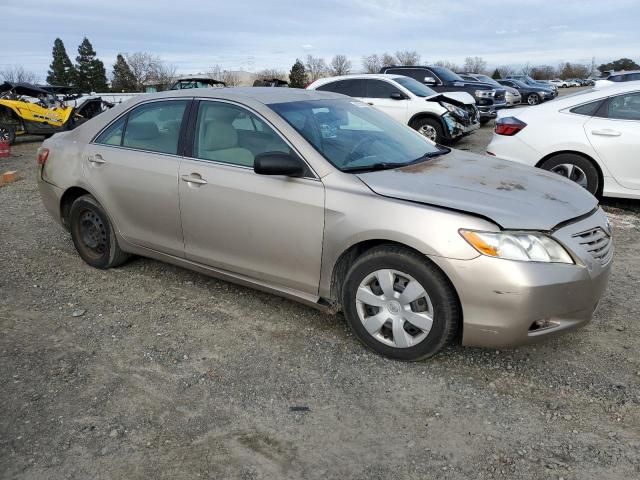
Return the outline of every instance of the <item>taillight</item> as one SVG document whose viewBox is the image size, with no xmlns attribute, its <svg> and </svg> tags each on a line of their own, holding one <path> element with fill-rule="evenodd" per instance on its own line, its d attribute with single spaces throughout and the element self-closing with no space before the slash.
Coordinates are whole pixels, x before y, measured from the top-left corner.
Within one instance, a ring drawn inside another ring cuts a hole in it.
<svg viewBox="0 0 640 480">
<path fill-rule="evenodd" d="M 40 166 L 44 166 L 46 163 L 48 159 L 49 153 L 49 149 L 45 148 L 41 148 L 38 150 L 37 159 L 37 164 Z"/>
<path fill-rule="evenodd" d="M 514 117 L 505 117 L 497 120 L 495 128 L 495 133 L 499 135 L 512 136 L 516 134 L 526 127 L 527 125 L 526 123 Z"/>
</svg>

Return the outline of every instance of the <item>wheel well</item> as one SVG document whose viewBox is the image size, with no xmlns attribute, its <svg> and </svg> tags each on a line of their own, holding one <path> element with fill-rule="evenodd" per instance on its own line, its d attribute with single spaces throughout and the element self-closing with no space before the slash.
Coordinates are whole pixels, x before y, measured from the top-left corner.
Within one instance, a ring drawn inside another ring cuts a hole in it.
<svg viewBox="0 0 640 480">
<path fill-rule="evenodd" d="M 84 195 L 90 194 L 91 193 L 80 187 L 71 187 L 65 191 L 61 199 L 60 204 L 60 210 L 61 218 L 63 225 L 67 228 L 69 228 L 68 221 L 69 212 L 72 204 L 78 198 Z"/>
<path fill-rule="evenodd" d="M 551 153 L 541 159 L 535 166 L 540 168 L 543 163 L 549 159 L 561 154 L 571 154 L 580 156 L 592 163 L 596 169 L 598 176 L 598 191 L 596 195 L 598 198 L 602 195 L 604 183 L 604 176 L 601 168 L 598 162 L 591 157 L 581 152 L 568 150 L 564 150 Z"/>
<path fill-rule="evenodd" d="M 15 128 L 20 127 L 21 123 L 20 117 L 10 108 L 4 105 L 0 105 L 0 123 L 11 126 Z"/>
<path fill-rule="evenodd" d="M 412 117 L 408 123 L 409 127 L 417 121 L 426 118 L 432 119 L 438 121 L 440 125 L 444 128 L 444 123 L 441 117 L 438 116 L 434 114 L 422 112 L 417 114 L 416 114 Z"/>
<path fill-rule="evenodd" d="M 332 274 L 331 293 L 332 304 L 335 308 L 335 311 L 341 311 L 341 292 L 344 281 L 349 270 L 358 258 L 368 251 L 376 247 L 383 245 L 389 245 L 398 246 L 417 253 L 426 259 L 424 260 L 435 266 L 450 285 L 456 297 L 460 313 L 460 323 L 458 331 L 461 335 L 463 324 L 463 311 L 457 291 L 445 272 L 432 262 L 423 254 L 417 250 L 402 243 L 387 240 L 377 239 L 360 242 L 353 245 L 340 255 L 334 266 Z"/>
</svg>

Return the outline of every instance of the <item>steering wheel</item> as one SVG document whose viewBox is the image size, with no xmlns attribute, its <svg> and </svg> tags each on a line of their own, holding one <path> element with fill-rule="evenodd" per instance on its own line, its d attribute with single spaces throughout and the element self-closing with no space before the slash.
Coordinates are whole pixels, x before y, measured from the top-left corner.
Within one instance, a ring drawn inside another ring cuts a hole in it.
<svg viewBox="0 0 640 480">
<path fill-rule="evenodd" d="M 349 152 L 343 165 L 347 165 L 359 159 L 356 155 L 363 146 L 368 142 L 372 142 L 376 139 L 366 136 L 359 141 Z"/>
</svg>

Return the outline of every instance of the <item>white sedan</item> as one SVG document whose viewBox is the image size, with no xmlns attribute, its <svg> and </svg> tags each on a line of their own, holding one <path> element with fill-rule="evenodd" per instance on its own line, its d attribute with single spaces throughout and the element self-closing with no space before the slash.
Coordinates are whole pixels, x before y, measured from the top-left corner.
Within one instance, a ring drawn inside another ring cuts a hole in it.
<svg viewBox="0 0 640 480">
<path fill-rule="evenodd" d="M 640 198 L 640 81 L 632 81 L 604 88 L 594 88 L 556 99 L 533 108 L 529 107 L 499 113 L 492 141 L 487 148 L 487 154 L 504 159 L 549 170 L 569 178 L 582 186 L 597 196 Z"/>
</svg>

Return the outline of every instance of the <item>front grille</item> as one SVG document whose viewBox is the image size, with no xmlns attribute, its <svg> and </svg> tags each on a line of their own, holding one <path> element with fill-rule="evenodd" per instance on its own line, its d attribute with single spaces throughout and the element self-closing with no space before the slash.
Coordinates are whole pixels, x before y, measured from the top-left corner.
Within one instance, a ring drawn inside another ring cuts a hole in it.
<svg viewBox="0 0 640 480">
<path fill-rule="evenodd" d="M 501 90 L 497 90 L 494 97 L 494 100 L 498 102 L 504 101 L 505 97 L 505 92 L 507 91 Z"/>
<path fill-rule="evenodd" d="M 604 264 L 606 264 L 610 259 L 612 255 L 612 240 L 610 235 L 605 232 L 602 228 L 598 227 L 580 233 L 574 234 L 573 237 L 590 253 L 592 257 Z"/>
</svg>

